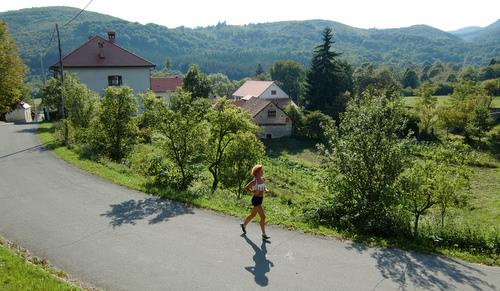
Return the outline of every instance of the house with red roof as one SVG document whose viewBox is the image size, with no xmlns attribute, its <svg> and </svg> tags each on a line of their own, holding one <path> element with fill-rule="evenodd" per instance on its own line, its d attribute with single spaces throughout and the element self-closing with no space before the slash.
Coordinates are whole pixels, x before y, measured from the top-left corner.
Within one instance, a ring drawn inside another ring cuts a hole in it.
<svg viewBox="0 0 500 291">
<path fill-rule="evenodd" d="M 92 37 L 79 47 L 68 54 L 62 60 L 64 72 L 69 72 L 74 73 L 79 77 L 80 81 L 92 90 L 102 94 L 105 88 L 109 86 L 120 86 L 125 85 L 131 87 L 136 93 L 145 91 L 151 89 L 150 78 L 150 72 L 156 65 L 116 44 L 116 36 L 115 32 L 108 32 L 108 39 L 98 36 Z M 50 67 L 53 72 L 59 72 L 59 61 Z"/>
<path fill-rule="evenodd" d="M 282 90 L 274 81 L 262 81 L 248 80 L 239 88 L 232 95 L 236 105 L 237 106 L 249 112 L 255 123 L 261 127 L 260 138 L 278 138 L 292 135 L 292 121 L 283 109 L 289 104 L 296 106 L 287 93 Z"/>
<path fill-rule="evenodd" d="M 168 104 L 170 100 L 171 95 L 177 88 L 182 87 L 183 81 L 182 77 L 178 76 L 171 76 L 167 77 L 150 77 L 151 89 L 156 97 L 160 98 Z"/>
</svg>

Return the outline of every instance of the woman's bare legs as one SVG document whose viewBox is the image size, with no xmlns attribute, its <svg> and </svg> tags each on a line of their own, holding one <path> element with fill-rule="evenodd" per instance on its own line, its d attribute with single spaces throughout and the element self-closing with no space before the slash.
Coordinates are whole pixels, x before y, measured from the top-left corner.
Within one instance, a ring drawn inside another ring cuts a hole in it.
<svg viewBox="0 0 500 291">
<path fill-rule="evenodd" d="M 265 228 L 265 220 L 266 216 L 265 215 L 264 210 L 261 205 L 254 207 L 257 208 L 257 211 L 260 217 L 260 224 L 261 230 L 263 235 L 266 235 Z"/>
<path fill-rule="evenodd" d="M 243 224 L 244 226 L 245 228 L 246 226 L 256 215 L 258 211 L 258 209 L 257 208 L 261 206 L 256 206 L 254 207 L 253 207 L 249 215 L 245 220 Z"/>
</svg>

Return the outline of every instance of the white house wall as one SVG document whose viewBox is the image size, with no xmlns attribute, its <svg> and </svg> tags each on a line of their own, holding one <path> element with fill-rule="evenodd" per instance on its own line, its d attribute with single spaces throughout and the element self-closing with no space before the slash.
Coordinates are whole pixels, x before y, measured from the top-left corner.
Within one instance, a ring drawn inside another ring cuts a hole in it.
<svg viewBox="0 0 500 291">
<path fill-rule="evenodd" d="M 80 81 L 92 90 L 102 95 L 106 87 L 108 87 L 108 76 L 117 75 L 122 76 L 122 84 L 131 87 L 135 93 L 143 92 L 150 89 L 150 68 L 138 67 L 140 68 L 65 68 L 65 72 L 75 73 L 79 77 Z"/>
<path fill-rule="evenodd" d="M 278 107 L 275 104 L 271 103 L 267 106 L 253 118 L 256 124 L 261 125 L 261 130 L 258 136 L 261 138 L 266 138 L 267 134 L 271 134 L 272 138 L 278 138 L 287 136 L 291 136 L 292 130 L 292 122 L 288 116 Z M 268 110 L 276 110 L 276 117 L 268 117 Z"/>
<path fill-rule="evenodd" d="M 266 99 L 267 99 L 290 98 L 279 86 L 274 83 L 273 83 L 257 98 Z M 271 91 L 274 90 L 276 91 L 276 95 L 271 95 Z"/>
<path fill-rule="evenodd" d="M 27 109 L 21 108 L 16 108 L 15 110 L 6 114 L 5 117 L 7 122 L 32 122 L 31 112 L 31 108 L 25 108 Z"/>
</svg>

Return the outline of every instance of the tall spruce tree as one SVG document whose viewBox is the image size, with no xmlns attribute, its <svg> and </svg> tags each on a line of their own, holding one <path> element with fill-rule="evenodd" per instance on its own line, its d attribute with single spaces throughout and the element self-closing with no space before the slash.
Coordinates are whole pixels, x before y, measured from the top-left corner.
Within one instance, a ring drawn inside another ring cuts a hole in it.
<svg viewBox="0 0 500 291">
<path fill-rule="evenodd" d="M 343 100 L 342 93 L 352 90 L 352 69 L 350 65 L 337 59 L 341 54 L 331 50 L 332 44 L 334 43 L 333 38 L 332 29 L 327 27 L 323 31 L 323 43 L 315 47 L 311 63 L 311 67 L 307 74 L 307 81 L 305 99 L 305 105 L 307 110 L 320 110 L 332 116 L 336 119 L 339 113 L 345 111 L 345 100 Z"/>
</svg>

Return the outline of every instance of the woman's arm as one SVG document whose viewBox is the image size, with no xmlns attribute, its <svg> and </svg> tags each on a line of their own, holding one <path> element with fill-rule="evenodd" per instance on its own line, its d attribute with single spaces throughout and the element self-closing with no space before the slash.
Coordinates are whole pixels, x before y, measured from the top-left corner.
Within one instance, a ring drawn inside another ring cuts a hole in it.
<svg viewBox="0 0 500 291">
<path fill-rule="evenodd" d="M 244 188 L 245 191 L 251 193 L 253 193 L 252 187 L 254 187 L 256 181 L 255 180 L 254 178 L 253 181 L 252 179 L 249 183 L 248 182 Z"/>
</svg>

